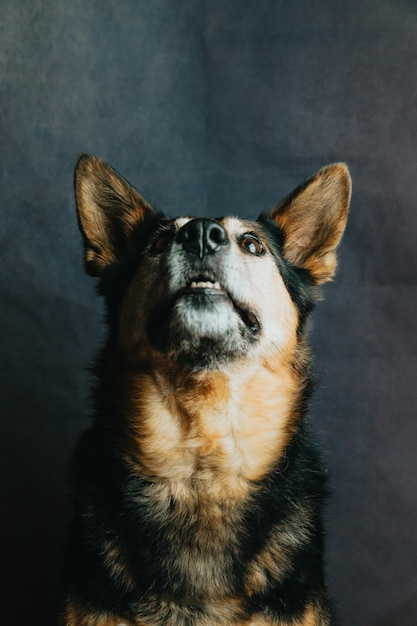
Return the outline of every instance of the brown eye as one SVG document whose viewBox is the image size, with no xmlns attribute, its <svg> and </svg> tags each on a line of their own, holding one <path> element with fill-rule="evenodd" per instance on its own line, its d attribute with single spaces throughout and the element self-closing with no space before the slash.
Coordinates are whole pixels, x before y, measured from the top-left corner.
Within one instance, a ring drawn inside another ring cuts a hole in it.
<svg viewBox="0 0 417 626">
<path fill-rule="evenodd" d="M 153 240 L 152 245 L 150 250 L 151 254 L 156 255 L 165 251 L 169 246 L 172 240 L 172 233 L 168 232 L 165 232 L 160 234 Z"/>
<path fill-rule="evenodd" d="M 260 240 L 254 235 L 250 233 L 246 233 L 241 237 L 240 241 L 240 245 L 244 250 L 253 255 L 259 256 L 263 254 L 265 250 Z"/>
</svg>

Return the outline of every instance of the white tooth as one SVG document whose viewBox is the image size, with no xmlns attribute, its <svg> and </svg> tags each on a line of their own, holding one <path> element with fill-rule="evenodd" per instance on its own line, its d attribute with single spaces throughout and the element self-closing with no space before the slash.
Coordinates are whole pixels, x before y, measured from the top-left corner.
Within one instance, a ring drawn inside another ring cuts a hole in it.
<svg viewBox="0 0 417 626">
<path fill-rule="evenodd" d="M 221 288 L 220 283 L 216 281 L 215 283 L 214 283 L 210 281 L 203 281 L 195 282 L 197 281 L 192 281 L 190 285 L 190 288 L 202 288 L 202 289 L 206 288 L 211 289 L 221 290 Z"/>
</svg>

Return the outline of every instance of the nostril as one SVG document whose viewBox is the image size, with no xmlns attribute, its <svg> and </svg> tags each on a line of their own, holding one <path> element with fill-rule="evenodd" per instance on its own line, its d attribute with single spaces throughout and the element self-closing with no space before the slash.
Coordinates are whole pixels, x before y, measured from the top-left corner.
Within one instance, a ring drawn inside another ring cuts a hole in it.
<svg viewBox="0 0 417 626">
<path fill-rule="evenodd" d="M 225 230 L 221 224 L 213 222 L 208 225 L 206 230 L 207 236 L 207 240 L 217 245 L 224 245 L 227 241 L 227 234 Z"/>
</svg>

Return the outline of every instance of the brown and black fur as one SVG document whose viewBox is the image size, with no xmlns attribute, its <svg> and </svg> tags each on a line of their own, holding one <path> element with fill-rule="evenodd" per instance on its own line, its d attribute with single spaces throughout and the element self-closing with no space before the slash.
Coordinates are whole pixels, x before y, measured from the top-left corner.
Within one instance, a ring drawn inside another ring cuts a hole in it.
<svg viewBox="0 0 417 626">
<path fill-rule="evenodd" d="M 77 448 L 72 469 L 75 509 L 68 553 L 65 599 L 60 624 L 67 626 L 328 626 L 332 623 L 323 572 L 322 504 L 326 485 L 318 453 L 306 427 L 306 410 L 311 384 L 305 320 L 319 297 L 319 285 L 332 278 L 336 265 L 335 251 L 344 230 L 350 195 L 350 178 L 345 164 L 333 164 L 319 171 L 271 211 L 260 215 L 256 222 L 227 217 L 217 219 L 185 218 L 170 219 L 152 208 L 127 181 L 96 157 L 82 156 L 77 164 L 75 180 L 79 224 L 84 238 L 86 271 L 99 278 L 99 291 L 105 299 L 109 332 L 97 365 L 94 421 Z"/>
</svg>

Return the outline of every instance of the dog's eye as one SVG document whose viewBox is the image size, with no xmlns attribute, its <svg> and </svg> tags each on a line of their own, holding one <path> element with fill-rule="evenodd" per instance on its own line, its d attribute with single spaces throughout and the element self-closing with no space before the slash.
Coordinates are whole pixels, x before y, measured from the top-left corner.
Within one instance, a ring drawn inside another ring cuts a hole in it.
<svg viewBox="0 0 417 626">
<path fill-rule="evenodd" d="M 240 239 L 240 245 L 244 250 L 253 255 L 257 256 L 262 255 L 265 251 L 264 247 L 261 241 L 254 235 L 250 233 L 245 233 Z"/>
<path fill-rule="evenodd" d="M 172 233 L 168 232 L 163 232 L 156 236 L 152 243 L 150 250 L 150 254 L 158 254 L 164 252 L 168 248 L 171 243 L 172 239 Z"/>
</svg>

